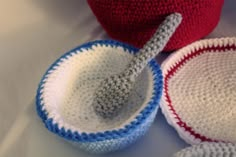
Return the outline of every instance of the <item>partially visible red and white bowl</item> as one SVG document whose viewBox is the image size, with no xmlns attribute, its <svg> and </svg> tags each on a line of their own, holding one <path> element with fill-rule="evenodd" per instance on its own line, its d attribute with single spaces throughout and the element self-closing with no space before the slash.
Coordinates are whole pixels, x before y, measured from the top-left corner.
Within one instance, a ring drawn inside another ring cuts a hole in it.
<svg viewBox="0 0 236 157">
<path fill-rule="evenodd" d="M 197 144 L 204 141 L 212 142 L 214 141 L 229 142 L 236 143 L 236 61 L 236 40 L 235 36 L 230 38 L 208 39 L 195 42 L 179 50 L 170 56 L 162 65 L 164 84 L 161 102 L 161 108 L 169 124 L 175 128 L 182 139 L 183 138 L 188 144 Z"/>
</svg>

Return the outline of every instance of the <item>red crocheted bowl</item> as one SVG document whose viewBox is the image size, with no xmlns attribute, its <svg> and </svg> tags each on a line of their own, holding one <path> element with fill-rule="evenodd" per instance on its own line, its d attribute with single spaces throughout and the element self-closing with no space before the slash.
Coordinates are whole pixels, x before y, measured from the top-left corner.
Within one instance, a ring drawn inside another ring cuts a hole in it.
<svg viewBox="0 0 236 157">
<path fill-rule="evenodd" d="M 165 51 L 169 51 L 177 49 L 182 47 L 207 35 L 213 30 L 218 23 L 223 3 L 223 0 L 190 0 L 169 0 L 167 1 L 159 0 L 93 0 L 87 0 L 92 10 L 96 17 L 108 34 L 113 38 L 120 41 L 128 43 L 137 47 L 142 47 L 145 43 L 152 35 L 155 31 L 158 26 L 164 19 L 167 15 L 174 12 L 178 12 L 182 14 L 183 20 L 177 31 L 165 48 Z"/>
</svg>

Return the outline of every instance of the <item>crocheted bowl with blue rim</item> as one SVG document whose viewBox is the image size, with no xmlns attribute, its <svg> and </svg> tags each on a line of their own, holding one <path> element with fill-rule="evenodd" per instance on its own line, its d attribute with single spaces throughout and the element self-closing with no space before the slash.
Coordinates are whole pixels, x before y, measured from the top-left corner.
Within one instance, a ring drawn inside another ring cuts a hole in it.
<svg viewBox="0 0 236 157">
<path fill-rule="evenodd" d="M 155 60 L 151 60 L 140 76 L 138 77 L 130 96 L 129 101 L 116 117 L 109 119 L 104 119 L 95 113 L 92 104 L 94 93 L 101 81 L 105 78 L 120 72 L 125 69 L 126 65 L 130 62 L 133 56 L 138 50 L 138 49 L 122 43 L 110 40 L 96 41 L 87 43 L 68 52 L 62 56 L 52 64 L 43 77 L 38 87 L 36 99 L 37 112 L 44 123 L 47 129 L 63 138 L 82 149 L 89 152 L 98 154 L 110 152 L 124 148 L 133 143 L 147 131 L 154 119 L 157 112 L 162 91 L 162 75 L 159 67 Z"/>
</svg>

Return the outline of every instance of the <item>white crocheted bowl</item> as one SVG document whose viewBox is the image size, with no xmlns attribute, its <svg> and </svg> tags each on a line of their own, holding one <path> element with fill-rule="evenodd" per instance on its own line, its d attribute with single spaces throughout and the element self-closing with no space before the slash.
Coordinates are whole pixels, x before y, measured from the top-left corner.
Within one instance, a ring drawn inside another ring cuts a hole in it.
<svg viewBox="0 0 236 157">
<path fill-rule="evenodd" d="M 132 57 L 137 51 L 137 49 L 119 42 L 107 40 L 108 41 L 97 41 L 88 43 L 72 50 L 61 57 L 54 63 L 51 66 L 43 77 L 39 85 L 36 98 L 37 113 L 41 117 L 46 127 L 52 132 L 58 135 L 76 145 L 80 148 L 92 153 L 105 153 L 121 149 L 129 145 L 134 142 L 147 131 L 155 117 L 162 91 L 162 76 L 160 68 L 154 60 L 150 62 L 136 82 L 128 103 L 121 111 L 120 114 L 112 119 L 105 120 L 97 115 L 94 111 L 91 105 L 93 99 L 93 95 L 100 82 L 105 78 L 111 75 L 121 72 L 130 61 Z"/>
<path fill-rule="evenodd" d="M 190 144 L 197 144 L 203 141 L 211 142 L 216 141 L 229 142 L 236 143 L 236 38 L 222 38 L 218 39 L 211 39 L 198 41 L 181 49 L 172 55 L 163 63 L 162 68 L 164 82 L 163 93 L 161 101 L 161 108 L 169 124 L 173 126 L 185 141 Z"/>
</svg>

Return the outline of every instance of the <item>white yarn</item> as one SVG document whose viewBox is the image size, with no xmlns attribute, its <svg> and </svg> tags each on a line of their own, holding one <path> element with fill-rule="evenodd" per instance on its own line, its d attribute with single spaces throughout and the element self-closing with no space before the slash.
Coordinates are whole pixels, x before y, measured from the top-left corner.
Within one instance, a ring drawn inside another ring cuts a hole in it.
<svg viewBox="0 0 236 157">
<path fill-rule="evenodd" d="M 127 105 L 125 105 L 120 114 L 111 120 L 109 119 L 105 120 L 97 115 L 94 111 L 93 107 L 91 106 L 95 90 L 103 79 L 120 72 L 125 68 L 132 58 L 132 55 L 128 53 L 124 53 L 124 49 L 120 47 L 103 46 L 99 45 L 93 46 L 92 49 L 82 51 L 86 51 L 86 53 L 74 53 L 73 57 L 69 57 L 62 62 L 48 77 L 44 87 L 43 95 L 44 99 L 44 106 L 49 114 L 48 117 L 53 118 L 55 123 L 58 123 L 60 129 L 63 126 L 66 130 L 69 129 L 80 132 L 92 132 L 105 131 L 111 129 L 123 128 L 126 124 L 130 123 L 147 104 L 152 95 L 153 87 L 152 73 L 150 69 L 146 68 L 138 78 Z"/>
<path fill-rule="evenodd" d="M 208 51 L 193 58 L 187 61 L 177 71 L 168 81 L 168 92 L 173 106 L 176 112 L 183 122 L 190 126 L 194 132 L 206 137 L 214 140 L 236 142 L 236 97 L 236 51 L 232 49 L 223 51 L 221 50 Z M 180 50 L 171 56 L 162 66 L 163 72 L 165 77 L 169 70 L 179 62 L 185 56 L 201 48 L 219 45 L 236 45 L 236 38 L 227 38 L 223 39 L 205 40 L 197 42 Z M 173 125 L 183 139 L 190 144 L 196 144 L 202 141 L 195 137 L 177 124 L 178 121 L 173 114 L 169 107 L 165 96 L 162 97 L 161 106 L 162 110 L 170 124 Z"/>
<path fill-rule="evenodd" d="M 231 143 L 201 143 L 201 144 L 186 148 L 180 151 L 175 154 L 174 153 L 174 157 L 236 157 L 236 145 Z"/>
</svg>

